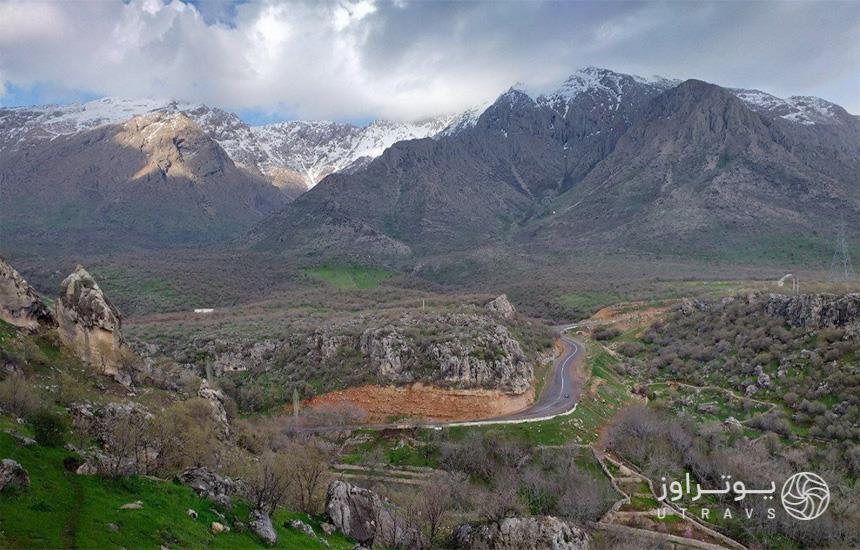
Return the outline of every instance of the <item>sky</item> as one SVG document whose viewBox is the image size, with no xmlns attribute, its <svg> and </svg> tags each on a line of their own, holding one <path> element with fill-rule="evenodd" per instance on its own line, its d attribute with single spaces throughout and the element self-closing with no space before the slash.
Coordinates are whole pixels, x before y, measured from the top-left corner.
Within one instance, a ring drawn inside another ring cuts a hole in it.
<svg viewBox="0 0 860 550">
<path fill-rule="evenodd" d="M 252 123 L 318 118 L 355 121 L 383 118 L 409 120 L 458 111 L 486 102 L 519 81 L 535 92 L 551 90 L 579 67 L 596 66 L 644 76 L 659 75 L 671 78 L 697 78 L 725 86 L 763 89 L 778 96 L 817 95 L 860 115 L 860 1 L 752 2 L 602 2 L 356 0 L 289 2 L 159 0 L 34 2 L 0 0 L 0 106 L 74 102 L 108 96 L 157 98 L 206 103 L 233 111 Z"/>
</svg>

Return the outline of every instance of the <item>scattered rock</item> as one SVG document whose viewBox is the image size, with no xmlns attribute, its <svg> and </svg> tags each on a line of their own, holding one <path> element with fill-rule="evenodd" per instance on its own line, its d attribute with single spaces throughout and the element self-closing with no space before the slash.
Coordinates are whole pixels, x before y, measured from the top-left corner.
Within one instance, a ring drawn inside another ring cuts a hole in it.
<svg viewBox="0 0 860 550">
<path fill-rule="evenodd" d="M 702 404 L 697 407 L 698 411 L 705 414 L 715 415 L 719 413 L 719 407 L 715 404 L 709 403 L 705 403 L 707 404 Z"/>
<path fill-rule="evenodd" d="M 197 520 L 198 518 L 198 514 L 195 510 L 191 509 L 186 510 L 186 514 L 194 520 Z"/>
<path fill-rule="evenodd" d="M 95 367 L 105 374 L 113 377 L 119 382 L 128 386 L 131 382 L 130 375 L 124 367 L 124 362 L 131 352 L 125 345 L 121 332 L 121 317 L 116 307 L 108 301 L 93 278 L 82 266 L 78 265 L 73 273 L 68 276 L 61 284 L 61 294 L 56 305 L 56 313 L 61 341 L 69 347 L 85 362 Z"/>
<path fill-rule="evenodd" d="M 255 510 L 250 514 L 249 523 L 249 529 L 268 545 L 275 545 L 277 542 L 277 534 L 272 524 L 270 516 L 259 510 Z"/>
<path fill-rule="evenodd" d="M 113 523 L 108 523 L 107 525 L 107 529 L 112 532 L 116 532 L 119 531 L 119 527 L 117 524 Z"/>
<path fill-rule="evenodd" d="M 35 331 L 41 326 L 57 326 L 54 316 L 35 291 L 20 275 L 20 274 L 0 256 L 0 319 L 20 328 L 30 331 Z"/>
<path fill-rule="evenodd" d="M 18 446 L 27 447 L 32 446 L 37 444 L 36 440 L 23 435 L 11 430 L 6 430 L 6 433 L 10 435 Z"/>
<path fill-rule="evenodd" d="M 487 304 L 486 307 L 489 311 L 506 319 L 510 319 L 516 314 L 516 310 L 507 298 L 506 294 L 502 294 Z"/>
<path fill-rule="evenodd" d="M 306 534 L 307 536 L 315 538 L 316 535 L 312 527 L 306 523 L 300 520 L 294 520 L 289 522 L 289 526 L 293 528 Z"/>
<path fill-rule="evenodd" d="M 30 480 L 27 471 L 17 461 L 10 459 L 3 459 L 0 462 L 0 491 L 10 488 L 15 489 L 24 489 L 30 486 Z"/>
<path fill-rule="evenodd" d="M 743 427 L 742 423 L 733 416 L 729 416 L 724 422 L 725 426 L 734 431 L 742 431 Z"/>
<path fill-rule="evenodd" d="M 322 530 L 325 535 L 331 535 L 335 530 L 335 526 L 330 523 L 326 522 L 322 522 L 320 525 L 321 530 Z"/>
<path fill-rule="evenodd" d="M 142 509 L 143 507 L 143 502 L 138 500 L 134 502 L 125 504 L 120 507 L 121 510 L 133 510 Z"/>
<path fill-rule="evenodd" d="M 590 540 L 587 534 L 579 528 L 557 518 L 549 516 L 538 516 L 523 518 L 506 518 L 498 522 L 480 526 L 462 525 L 454 531 L 454 539 L 457 547 L 463 549 L 519 550 L 523 549 L 544 550 L 587 550 L 590 546 Z"/>
<path fill-rule="evenodd" d="M 220 534 L 225 532 L 229 529 L 226 526 L 219 522 L 212 522 L 210 526 L 210 529 L 213 534 Z"/>
</svg>

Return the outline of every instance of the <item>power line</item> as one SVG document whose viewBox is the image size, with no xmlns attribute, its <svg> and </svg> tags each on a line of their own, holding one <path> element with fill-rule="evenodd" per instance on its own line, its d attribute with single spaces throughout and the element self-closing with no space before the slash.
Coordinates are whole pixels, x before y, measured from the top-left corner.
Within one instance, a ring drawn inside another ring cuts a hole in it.
<svg viewBox="0 0 860 550">
<path fill-rule="evenodd" d="M 831 263 L 830 271 L 828 277 L 828 281 L 832 282 L 841 281 L 848 281 L 855 278 L 855 274 L 848 251 L 846 240 L 846 228 L 844 220 L 839 225 L 834 253 Z"/>
</svg>

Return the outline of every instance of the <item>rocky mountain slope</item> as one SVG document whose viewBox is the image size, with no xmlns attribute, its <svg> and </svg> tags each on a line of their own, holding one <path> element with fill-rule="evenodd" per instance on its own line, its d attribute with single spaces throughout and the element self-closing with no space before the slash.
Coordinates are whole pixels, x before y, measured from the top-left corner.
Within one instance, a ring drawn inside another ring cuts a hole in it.
<svg viewBox="0 0 860 550">
<path fill-rule="evenodd" d="M 234 113 L 204 105 L 161 100 L 105 98 L 84 103 L 0 109 L 0 154 L 7 154 L 62 136 L 74 135 L 105 124 L 121 124 L 133 117 L 155 113 L 184 113 L 223 148 L 236 165 L 256 175 L 263 175 L 292 197 L 314 186 L 323 178 L 332 172 L 357 170 L 397 141 L 435 136 L 456 119 L 451 114 L 413 123 L 377 120 L 364 127 L 328 121 L 298 121 L 250 127 Z"/>
<path fill-rule="evenodd" d="M 696 253 L 728 246 L 766 246 L 768 241 L 800 232 L 805 245 L 823 246 L 832 236 L 819 231 L 835 218 L 860 221 L 860 119 L 821 100 L 774 100 L 776 106 L 764 109 L 760 95 L 691 80 L 682 83 L 657 78 L 649 80 L 591 67 L 573 75 L 557 91 L 534 98 L 516 88 L 504 93 L 471 124 L 436 139 L 398 143 L 357 174 L 336 174 L 258 227 L 250 236 L 257 247 L 268 250 L 308 250 L 336 256 L 403 258 L 472 250 L 477 246 L 554 254 L 575 244 L 633 251 Z"/>
<path fill-rule="evenodd" d="M 4 151 L 0 157 L 0 230 L 4 235 L 4 248 L 45 247 L 55 251 L 60 243 L 77 251 L 134 246 L 185 245 L 221 241 L 241 232 L 283 203 L 286 197 L 262 177 L 238 168 L 220 145 L 189 117 L 180 112 L 155 112 L 118 124 L 101 125 L 89 130 L 32 142 L 28 146 Z"/>
</svg>

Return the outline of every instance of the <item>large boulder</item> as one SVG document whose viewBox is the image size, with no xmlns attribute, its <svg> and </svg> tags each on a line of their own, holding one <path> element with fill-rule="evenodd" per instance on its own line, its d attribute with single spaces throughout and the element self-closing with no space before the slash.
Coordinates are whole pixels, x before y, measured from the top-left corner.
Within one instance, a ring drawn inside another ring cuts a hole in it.
<svg viewBox="0 0 860 550">
<path fill-rule="evenodd" d="M 269 545 L 275 545 L 277 542 L 278 536 L 272 524 L 270 516 L 259 510 L 255 510 L 250 514 L 249 523 L 249 528 L 254 533 L 265 543 Z"/>
<path fill-rule="evenodd" d="M 372 546 L 377 535 L 378 530 L 382 529 L 381 523 L 391 522 L 392 519 L 381 498 L 374 492 L 336 479 L 329 486 L 327 491 L 325 511 L 330 523 L 340 532 L 364 545 Z"/>
<path fill-rule="evenodd" d="M 198 496 L 208 499 L 228 509 L 231 505 L 231 495 L 241 492 L 240 483 L 228 477 L 223 477 L 216 473 L 205 467 L 194 467 L 186 470 L 177 475 L 176 479 L 179 483 L 191 487 Z"/>
<path fill-rule="evenodd" d="M 7 488 L 22 489 L 26 488 L 30 485 L 30 480 L 27 472 L 19 463 L 11 459 L 2 459 L 0 462 L 0 491 Z"/>
<path fill-rule="evenodd" d="M 93 278 L 82 266 L 78 265 L 73 273 L 63 280 L 56 313 L 61 341 L 69 347 L 85 362 L 95 367 L 105 374 L 113 377 L 127 386 L 130 382 L 130 376 L 123 367 L 124 360 L 128 358 L 130 353 L 121 334 L 121 319 L 119 311 L 105 296 Z"/>
<path fill-rule="evenodd" d="M 41 326 L 55 326 L 54 316 L 35 291 L 23 278 L 23 277 L 0 256 L 0 319 L 17 327 L 30 331 L 35 331 Z"/>
<path fill-rule="evenodd" d="M 489 311 L 502 317 L 502 318 L 509 319 L 513 317 L 516 313 L 515 309 L 508 299 L 506 294 L 502 294 L 488 303 L 486 307 Z"/>
<path fill-rule="evenodd" d="M 326 498 L 326 513 L 328 520 L 338 531 L 355 540 L 361 545 L 369 547 L 379 546 L 395 548 L 402 550 L 425 547 L 427 542 L 417 530 L 406 526 L 407 522 L 400 517 L 394 507 L 374 492 L 336 479 L 328 487 Z"/>
<path fill-rule="evenodd" d="M 454 540 L 457 548 L 466 549 L 509 550 L 588 550 L 590 543 L 588 535 L 581 529 L 557 518 L 550 516 L 540 516 L 521 518 L 506 518 L 501 521 L 479 526 L 462 525 L 455 529 Z"/>
</svg>

